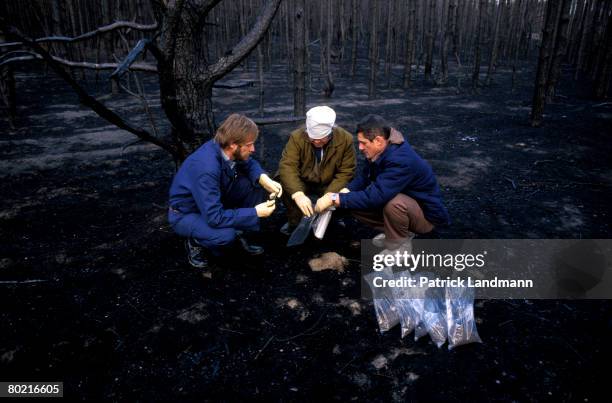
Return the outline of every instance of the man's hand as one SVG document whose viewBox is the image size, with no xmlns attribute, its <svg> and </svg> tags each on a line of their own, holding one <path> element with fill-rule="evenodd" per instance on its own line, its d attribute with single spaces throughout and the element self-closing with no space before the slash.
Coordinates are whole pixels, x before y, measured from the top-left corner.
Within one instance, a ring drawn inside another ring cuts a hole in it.
<svg viewBox="0 0 612 403">
<path fill-rule="evenodd" d="M 259 179 L 259 183 L 264 189 L 270 193 L 275 195 L 275 197 L 280 197 L 282 194 L 282 188 L 281 184 L 277 182 L 272 180 L 267 174 L 261 174 Z"/>
<path fill-rule="evenodd" d="M 261 218 L 265 218 L 270 216 L 275 209 L 275 200 L 269 200 L 255 206 L 257 216 Z"/>
<path fill-rule="evenodd" d="M 316 213 L 320 213 L 326 210 L 332 206 L 333 202 L 331 197 L 331 193 L 327 193 L 318 199 L 316 203 L 315 210 Z"/>
<path fill-rule="evenodd" d="M 350 193 L 350 190 L 349 189 L 345 187 L 346 188 L 342 188 L 339 192 L 340 193 Z"/>
<path fill-rule="evenodd" d="M 304 216 L 309 217 L 313 214 L 313 207 L 310 198 L 305 195 L 302 191 L 298 191 L 291 196 L 304 215 Z"/>
</svg>

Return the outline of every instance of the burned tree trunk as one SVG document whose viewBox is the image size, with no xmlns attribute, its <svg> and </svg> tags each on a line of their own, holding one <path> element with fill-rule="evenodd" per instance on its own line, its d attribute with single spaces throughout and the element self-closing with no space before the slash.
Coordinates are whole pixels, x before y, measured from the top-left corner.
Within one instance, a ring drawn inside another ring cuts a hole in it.
<svg viewBox="0 0 612 403">
<path fill-rule="evenodd" d="M 293 42 L 294 48 L 294 112 L 293 110 L 294 116 L 301 116 L 305 115 L 306 102 L 305 101 L 305 59 L 306 55 L 305 48 L 305 29 L 304 6 L 304 0 L 297 0 L 295 9 L 294 24 L 294 38 Z"/>
<path fill-rule="evenodd" d="M 368 94 L 369 98 L 374 98 L 376 94 L 376 82 L 378 66 L 378 38 L 377 34 L 378 24 L 378 0 L 372 0 L 370 4 L 370 16 L 371 20 L 370 39 L 369 50 L 370 68 L 370 72 L 368 90 Z"/>
<path fill-rule="evenodd" d="M 568 41 L 567 33 L 568 29 L 570 6 L 571 0 L 560 0 L 560 15 L 556 30 L 555 43 L 551 63 L 549 68 L 548 77 L 546 85 L 546 102 L 552 102 L 555 90 L 555 86 L 559 76 L 561 60 L 565 53 Z"/>
<path fill-rule="evenodd" d="M 499 44 L 499 36 L 501 17 L 503 9 L 503 5 L 501 3 L 497 6 L 497 10 L 495 22 L 495 26 L 494 30 L 489 63 L 487 71 L 486 81 L 486 85 L 490 85 L 493 73 L 495 69 L 498 50 Z"/>
<path fill-rule="evenodd" d="M 448 3 L 447 21 L 445 30 L 443 36 L 443 43 L 441 53 L 441 72 L 440 83 L 446 83 L 448 80 L 448 53 L 449 43 L 451 39 L 453 28 L 454 15 L 456 7 L 455 0 L 450 0 Z"/>
<path fill-rule="evenodd" d="M 608 14 L 608 18 L 605 36 L 605 44 L 601 50 L 603 60 L 595 74 L 594 85 L 594 97 L 597 99 L 601 99 L 605 98 L 610 87 L 610 82 L 612 78 L 612 14 Z"/>
<path fill-rule="evenodd" d="M 531 126 L 538 127 L 542 125 L 543 114 L 546 98 L 546 86 L 551 57 L 554 45 L 554 37 L 557 15 L 559 4 L 555 1 L 549 1 L 546 10 L 546 14 L 539 55 L 534 92 L 530 122 Z"/>
<path fill-rule="evenodd" d="M 411 84 L 411 77 L 412 65 L 414 57 L 415 42 L 416 24 L 416 0 L 409 0 L 409 10 L 407 36 L 405 63 L 403 83 L 403 88 L 409 88 Z"/>
<path fill-rule="evenodd" d="M 436 9 L 436 1 L 430 1 L 429 13 L 427 13 L 427 19 L 426 48 L 425 71 L 424 69 L 425 80 L 431 80 L 433 57 L 434 40 L 435 32 L 434 27 L 436 16 L 435 17 Z"/>
<path fill-rule="evenodd" d="M 477 32 L 476 34 L 474 56 L 474 67 L 472 77 L 472 86 L 474 89 L 478 89 L 479 85 L 480 66 L 481 58 L 481 44 L 483 33 L 483 16 L 486 3 L 486 0 L 480 0 L 478 14 L 478 18 L 476 28 Z"/>
<path fill-rule="evenodd" d="M 359 0 L 352 0 L 351 28 L 352 32 L 351 57 L 351 65 L 350 72 L 351 78 L 355 76 L 356 67 L 359 31 L 358 22 L 358 16 Z"/>
</svg>

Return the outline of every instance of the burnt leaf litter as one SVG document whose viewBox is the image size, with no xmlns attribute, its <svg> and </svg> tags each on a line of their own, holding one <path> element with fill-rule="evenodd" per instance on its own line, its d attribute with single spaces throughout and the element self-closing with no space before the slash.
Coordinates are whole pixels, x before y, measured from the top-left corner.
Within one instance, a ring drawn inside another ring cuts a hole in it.
<svg viewBox="0 0 612 403">
<path fill-rule="evenodd" d="M 182 241 L 172 233 L 165 220 L 166 194 L 175 167 L 167 154 L 144 143 L 129 145 L 134 139 L 77 105 L 77 99 L 58 78 L 33 69 L 17 72 L 19 114 L 17 131 L 10 131 L 5 120 L 1 120 L 0 245 L 0 380 L 63 380 L 66 396 L 86 400 L 170 401 L 176 397 L 190 399 L 264 399 L 301 400 L 314 397 L 342 400 L 516 400 L 595 401 L 601 395 L 610 349 L 612 325 L 609 301 L 569 301 L 507 300 L 476 301 L 475 311 L 483 343 L 439 350 L 426 337 L 416 343 L 409 337 L 400 340 L 399 327 L 380 335 L 371 303 L 360 299 L 359 250 L 352 242 L 375 234 L 347 217 L 345 225 L 331 224 L 323 241 L 311 238 L 301 247 L 286 249 L 287 238 L 277 230 L 285 223 L 281 208 L 250 239 L 266 248 L 264 256 L 248 257 L 237 253 L 213 264 L 207 274 L 189 267 Z M 554 103 L 547 106 L 544 127 L 535 129 L 528 126 L 534 70 L 522 65 L 518 87 L 512 93 L 507 69 L 499 68 L 492 85 L 475 94 L 457 86 L 456 76 L 444 87 L 417 81 L 411 90 L 379 88 L 377 99 L 368 101 L 365 75 L 355 80 L 337 76 L 336 91 L 329 100 L 310 93 L 307 105 L 328 104 L 338 112 L 338 124 L 353 132 L 356 121 L 366 113 L 380 113 L 401 130 L 418 152 L 432 164 L 454 223 L 438 232 L 442 238 L 609 238 L 612 233 L 610 214 L 612 179 L 610 129 L 612 107 L 581 97 L 582 83 L 573 83 L 567 70 Z M 216 117 L 220 120 L 233 111 L 257 116 L 257 88 L 215 89 Z M 279 66 L 267 75 L 266 110 L 269 117 L 292 113 L 292 95 L 286 81 L 286 69 Z M 263 126 L 255 156 L 273 174 L 291 125 Z M 312 271 L 307 261 L 324 252 L 336 252 L 348 259 L 346 271 Z M 148 124 L 140 103 L 122 94 L 105 102 L 140 125 Z M 145 79 L 161 133 L 166 128 L 153 80 Z M 237 69 L 227 80 L 254 79 L 254 73 Z M 107 84 L 90 79 L 89 89 L 103 95 Z M 399 83 L 402 69 L 392 71 Z"/>
</svg>

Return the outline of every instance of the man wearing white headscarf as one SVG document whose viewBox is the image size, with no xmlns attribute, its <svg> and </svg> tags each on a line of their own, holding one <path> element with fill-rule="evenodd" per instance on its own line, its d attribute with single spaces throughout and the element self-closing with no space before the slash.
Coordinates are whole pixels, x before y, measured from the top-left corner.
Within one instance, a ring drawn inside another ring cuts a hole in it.
<svg viewBox="0 0 612 403">
<path fill-rule="evenodd" d="M 281 184 L 284 190 L 283 195 L 283 201 L 287 209 L 288 223 L 280 230 L 285 233 L 290 233 L 303 216 L 311 216 L 314 212 L 312 198 L 318 198 L 329 192 L 338 192 L 344 188 L 353 177 L 356 166 L 356 155 L 351 134 L 341 127 L 335 125 L 336 115 L 335 111 L 327 106 L 317 106 L 309 110 L 306 115 L 306 124 L 292 132 L 283 152 L 279 165 L 279 175 Z"/>
</svg>

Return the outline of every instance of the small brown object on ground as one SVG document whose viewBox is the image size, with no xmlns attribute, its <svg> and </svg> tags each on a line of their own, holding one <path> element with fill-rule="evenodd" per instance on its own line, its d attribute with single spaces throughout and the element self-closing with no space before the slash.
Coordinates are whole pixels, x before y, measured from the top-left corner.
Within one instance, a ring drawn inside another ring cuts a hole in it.
<svg viewBox="0 0 612 403">
<path fill-rule="evenodd" d="M 312 271 L 334 270 L 340 272 L 344 272 L 345 267 L 348 266 L 348 260 L 344 257 L 335 252 L 326 252 L 315 258 L 311 259 L 308 263 Z"/>
</svg>

